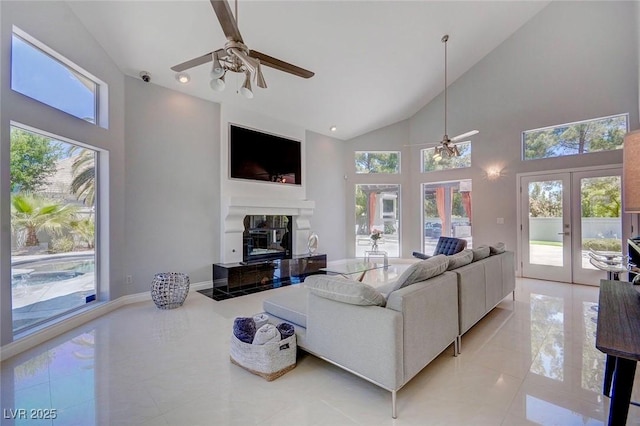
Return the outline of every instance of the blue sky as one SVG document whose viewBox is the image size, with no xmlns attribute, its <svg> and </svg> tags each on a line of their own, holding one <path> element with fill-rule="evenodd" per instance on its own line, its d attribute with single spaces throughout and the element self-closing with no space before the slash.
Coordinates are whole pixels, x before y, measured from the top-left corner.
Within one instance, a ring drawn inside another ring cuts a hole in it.
<svg viewBox="0 0 640 426">
<path fill-rule="evenodd" d="M 82 119 L 89 118 L 91 122 L 95 122 L 95 97 L 93 92 L 72 72 L 65 66 L 53 58 L 14 35 L 12 42 L 12 64 L 11 85 L 12 89 L 27 96 Z"/>
</svg>

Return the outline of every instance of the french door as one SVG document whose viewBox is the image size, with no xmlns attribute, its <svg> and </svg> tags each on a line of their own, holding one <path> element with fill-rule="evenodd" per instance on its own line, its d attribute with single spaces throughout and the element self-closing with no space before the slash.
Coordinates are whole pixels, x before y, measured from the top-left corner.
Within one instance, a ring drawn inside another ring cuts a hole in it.
<svg viewBox="0 0 640 426">
<path fill-rule="evenodd" d="M 606 277 L 606 273 L 595 268 L 589 261 L 588 253 L 590 249 L 601 251 L 622 251 L 624 238 L 623 233 L 624 226 L 630 221 L 628 215 L 622 215 L 621 194 L 621 168 L 611 169 L 585 170 L 520 177 L 521 209 L 521 262 L 522 276 L 547 280 L 594 285 L 598 285 L 600 280 Z"/>
</svg>

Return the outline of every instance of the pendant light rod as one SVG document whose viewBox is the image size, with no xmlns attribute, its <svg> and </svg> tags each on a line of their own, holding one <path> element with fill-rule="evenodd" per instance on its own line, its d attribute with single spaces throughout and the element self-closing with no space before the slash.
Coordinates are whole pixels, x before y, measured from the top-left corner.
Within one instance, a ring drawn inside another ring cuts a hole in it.
<svg viewBox="0 0 640 426">
<path fill-rule="evenodd" d="M 444 44 L 444 57 L 445 69 L 444 82 L 445 86 L 444 91 L 444 105 L 445 109 L 444 114 L 444 132 L 445 136 L 444 139 L 448 141 L 447 127 L 447 44 L 449 37 L 448 35 L 444 35 L 441 40 Z"/>
<path fill-rule="evenodd" d="M 240 25 L 239 24 L 238 21 L 238 0 L 235 0 L 235 16 L 236 26 Z"/>
</svg>

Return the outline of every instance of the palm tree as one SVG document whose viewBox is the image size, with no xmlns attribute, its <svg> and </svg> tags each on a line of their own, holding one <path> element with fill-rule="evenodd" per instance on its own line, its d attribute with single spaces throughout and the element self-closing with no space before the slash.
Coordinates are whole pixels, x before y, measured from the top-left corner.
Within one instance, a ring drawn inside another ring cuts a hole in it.
<svg viewBox="0 0 640 426">
<path fill-rule="evenodd" d="M 84 204 L 88 206 L 93 206 L 95 198 L 95 152 L 78 146 L 73 146 L 69 151 L 72 155 L 75 151 L 79 151 L 79 153 L 72 163 L 72 167 L 73 179 L 71 183 L 71 190 L 78 198 L 83 200 Z"/>
<path fill-rule="evenodd" d="M 36 234 L 40 231 L 44 231 L 56 235 L 61 235 L 63 231 L 71 227 L 71 223 L 75 218 L 77 207 L 69 204 L 62 205 L 57 202 L 31 194 L 20 193 L 12 195 L 11 202 L 11 227 L 14 232 L 24 229 L 27 231 L 26 246 L 39 246 L 39 241 Z"/>
<path fill-rule="evenodd" d="M 75 221 L 71 222 L 72 233 L 78 237 L 79 239 L 87 244 L 87 248 L 92 249 L 94 248 L 95 234 L 95 224 L 92 218 L 85 218 Z"/>
</svg>

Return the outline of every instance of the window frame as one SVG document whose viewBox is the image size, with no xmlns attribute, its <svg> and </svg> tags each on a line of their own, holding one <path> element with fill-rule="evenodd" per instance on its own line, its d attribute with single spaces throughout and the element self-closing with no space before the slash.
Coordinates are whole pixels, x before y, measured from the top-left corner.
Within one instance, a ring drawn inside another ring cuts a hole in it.
<svg viewBox="0 0 640 426">
<path fill-rule="evenodd" d="M 76 306 L 70 309 L 16 330 L 12 330 L 13 339 L 17 340 L 30 335 L 40 330 L 54 326 L 60 320 L 83 311 L 94 306 L 98 303 L 105 301 L 105 297 L 110 276 L 108 267 L 109 263 L 108 242 L 109 237 L 108 228 L 108 201 L 102 200 L 103 194 L 108 193 L 108 169 L 108 151 L 98 147 L 50 132 L 21 122 L 9 120 L 9 128 L 16 128 L 64 143 L 75 145 L 94 152 L 95 188 L 94 212 L 95 216 L 94 229 L 94 298 L 83 305 Z M 8 297 L 14 297 L 11 290 Z M 13 322 L 13 306 L 12 308 L 12 324 Z"/>
<path fill-rule="evenodd" d="M 50 104 L 21 92 L 13 88 L 13 52 L 11 52 L 10 59 L 10 74 L 9 85 L 12 91 L 56 110 L 64 113 L 84 122 L 104 128 L 108 128 L 108 86 L 105 82 L 53 49 L 21 29 L 13 25 L 11 43 L 15 37 L 37 50 L 42 54 L 52 59 L 68 69 L 70 73 L 78 75 L 90 81 L 96 85 L 93 102 L 94 116 L 95 123 L 84 119 Z"/>
<path fill-rule="evenodd" d="M 466 236 L 459 236 L 451 235 L 451 229 L 453 226 L 453 211 L 450 211 L 445 223 L 439 222 L 439 229 L 436 237 L 433 235 L 428 236 L 434 241 L 427 241 L 426 228 L 428 216 L 426 216 L 425 201 L 425 194 L 427 190 L 435 190 L 440 187 L 446 189 L 450 189 L 457 186 L 456 193 L 468 192 L 473 194 L 473 179 L 469 177 L 451 180 L 424 182 L 420 183 L 421 199 L 423 206 L 420 214 L 421 244 L 422 248 L 427 254 L 431 254 L 437 242 L 437 237 L 441 236 L 452 236 L 467 240 L 469 249 L 473 247 L 473 213 L 469 216 L 470 235 Z M 452 191 L 449 201 L 451 207 L 454 201 L 453 199 L 455 195 Z M 473 195 L 471 198 L 470 212 L 473 212 Z M 468 191 L 462 191 L 462 187 L 471 189 Z M 436 202 L 434 195 L 434 202 Z"/>
<path fill-rule="evenodd" d="M 389 150 L 364 150 L 360 151 L 354 151 L 354 167 L 356 175 L 397 175 L 401 174 L 402 168 L 402 164 L 401 151 Z M 360 154 L 397 154 L 397 167 L 395 172 L 380 172 L 362 171 L 358 171 L 357 164 L 357 156 Z"/>
<path fill-rule="evenodd" d="M 383 240 L 378 244 L 382 245 L 381 250 L 387 251 L 389 258 L 402 258 L 402 224 L 403 220 L 402 213 L 402 183 L 368 183 L 360 182 L 353 184 L 354 194 L 353 202 L 356 212 L 358 203 L 357 199 L 358 195 L 358 188 L 369 187 L 375 186 L 380 190 L 384 190 L 394 186 L 393 192 L 398 194 L 393 194 L 394 206 L 393 212 L 384 213 L 383 208 L 385 197 L 379 198 L 380 210 L 373 213 L 374 217 L 373 221 L 382 222 L 383 229 L 386 222 L 394 222 L 395 234 L 390 235 L 397 235 L 397 254 L 393 251 L 385 248 L 385 235 L 389 235 L 383 233 Z M 370 235 L 374 229 L 368 229 L 368 234 L 359 233 L 358 229 L 358 219 L 354 216 L 356 228 L 353 233 L 354 241 L 354 252 L 356 257 L 360 257 L 364 256 L 364 252 L 371 244 Z M 365 207 L 367 210 L 367 218 L 371 217 L 372 213 L 369 209 L 368 199 Z M 381 226 L 373 224 L 378 230 Z"/>
<path fill-rule="evenodd" d="M 569 127 L 586 123 L 602 121 L 620 117 L 624 117 L 625 121 L 625 133 L 629 131 L 629 112 L 600 117 L 593 118 L 555 125 L 532 129 L 522 131 L 521 136 L 521 161 L 530 161 L 577 156 L 592 154 L 622 150 L 622 144 L 619 148 L 607 150 L 592 151 L 588 152 L 567 154 L 534 158 L 526 158 L 526 134 L 530 133 Z"/>
</svg>

